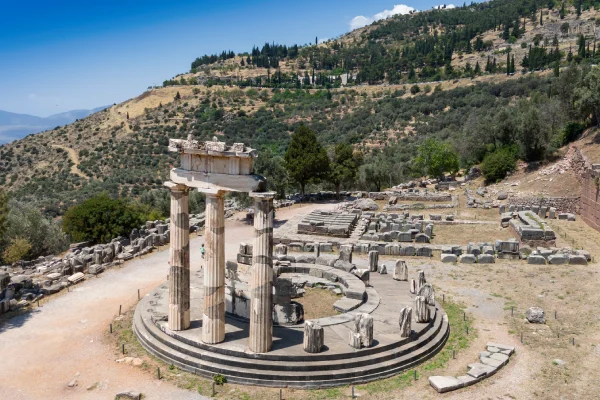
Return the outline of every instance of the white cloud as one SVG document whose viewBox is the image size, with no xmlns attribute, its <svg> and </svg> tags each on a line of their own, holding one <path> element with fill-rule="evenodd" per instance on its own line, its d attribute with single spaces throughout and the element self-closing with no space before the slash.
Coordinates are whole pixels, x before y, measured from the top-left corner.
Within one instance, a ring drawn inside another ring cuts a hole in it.
<svg viewBox="0 0 600 400">
<path fill-rule="evenodd" d="M 404 4 L 395 5 L 391 10 L 384 10 L 370 17 L 362 16 L 364 15 L 357 16 L 352 19 L 349 24 L 351 30 L 357 29 L 364 26 L 368 25 L 376 21 L 390 17 L 394 15 L 403 14 L 408 14 L 412 11 L 417 11 L 412 7 L 408 6 Z"/>
<path fill-rule="evenodd" d="M 323 43 L 329 40 L 329 38 L 319 38 L 318 41 L 319 44 Z"/>
<path fill-rule="evenodd" d="M 395 6 L 390 10 L 384 10 L 374 15 L 369 17 L 361 15 L 354 17 L 349 23 L 350 29 L 353 30 L 363 27 L 377 21 L 388 18 L 392 16 L 400 14 L 403 15 L 408 14 L 412 11 L 414 12 L 418 12 L 418 10 L 414 8 L 404 4 L 393 5 Z M 454 4 L 446 4 L 446 9 L 450 9 L 455 8 Z M 439 5 L 432 8 L 444 7 L 443 5 Z"/>
<path fill-rule="evenodd" d="M 350 24 L 350 29 L 353 30 L 360 28 L 369 24 L 373 22 L 373 20 L 364 16 L 356 16 L 350 21 L 349 26 Z"/>
</svg>

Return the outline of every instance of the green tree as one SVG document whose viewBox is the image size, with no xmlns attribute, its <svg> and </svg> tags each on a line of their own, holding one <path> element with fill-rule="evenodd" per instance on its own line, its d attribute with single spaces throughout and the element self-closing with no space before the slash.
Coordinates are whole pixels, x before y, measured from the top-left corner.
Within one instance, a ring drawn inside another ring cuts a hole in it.
<svg viewBox="0 0 600 400">
<path fill-rule="evenodd" d="M 574 93 L 576 97 L 575 105 L 583 114 L 592 115 L 592 124 L 597 126 L 600 122 L 600 67 L 594 67 L 586 75 L 578 88 L 576 88 Z"/>
<path fill-rule="evenodd" d="M 487 183 L 495 183 L 505 178 L 507 174 L 514 171 L 516 167 L 516 160 L 514 152 L 514 149 L 505 147 L 497 150 L 492 153 L 488 153 L 481 164 L 481 170 Z"/>
<path fill-rule="evenodd" d="M 132 229 L 139 227 L 146 219 L 144 214 L 138 207 L 133 204 L 121 199 L 112 199 L 107 194 L 102 194 L 91 198 L 78 205 L 71 207 L 66 213 L 63 218 L 63 229 L 70 236 L 72 241 L 83 241 L 90 240 L 96 243 L 107 242 L 118 236 L 128 236 Z"/>
<path fill-rule="evenodd" d="M 378 152 L 366 158 L 364 164 L 361 166 L 359 171 L 360 175 L 360 180 L 363 186 L 370 189 L 374 188 L 377 193 L 381 191 L 383 186 L 387 183 L 391 184 L 392 179 L 396 177 L 396 170 L 390 161 L 385 156 L 383 153 Z"/>
<path fill-rule="evenodd" d="M 10 244 L 5 250 L 2 254 L 3 261 L 9 264 L 12 264 L 18 261 L 25 259 L 29 253 L 32 247 L 30 243 L 26 239 L 22 238 L 17 238 L 11 240 Z"/>
<path fill-rule="evenodd" d="M 267 148 L 260 152 L 254 164 L 254 168 L 256 173 L 263 176 L 267 179 L 267 188 L 276 192 L 280 198 L 285 197 L 285 192 L 288 185 L 288 177 L 283 158 L 275 155 L 271 149 Z"/>
<path fill-rule="evenodd" d="M 31 246 L 29 255 L 33 258 L 59 253 L 68 247 L 68 242 L 58 220 L 48 219 L 42 213 L 38 205 L 27 203 L 21 201 L 11 200 L 9 204 L 9 211 L 6 220 L 6 228 L 5 237 L 9 240 L 13 241 L 21 238 L 26 240 Z"/>
<path fill-rule="evenodd" d="M 459 166 L 459 161 L 458 154 L 453 150 L 449 144 L 432 138 L 426 140 L 417 148 L 417 155 L 413 161 L 413 167 L 420 173 L 425 176 L 429 176 L 437 178 L 443 178 L 445 173 L 454 174 L 458 172 Z"/>
<path fill-rule="evenodd" d="M 330 173 L 328 179 L 335 187 L 337 197 L 339 198 L 340 189 L 342 184 L 348 184 L 353 183 L 356 179 L 360 163 L 361 156 L 355 156 L 353 146 L 345 143 L 340 143 L 331 149 L 329 153 L 330 161 Z"/>
<path fill-rule="evenodd" d="M 414 95 L 418 94 L 420 91 L 420 87 L 416 84 L 412 86 L 410 90 L 411 94 Z"/>
<path fill-rule="evenodd" d="M 292 181 L 300 185 L 303 194 L 305 187 L 308 182 L 318 183 L 329 174 L 329 159 L 325 150 L 318 141 L 316 135 L 307 126 L 300 126 L 293 135 L 284 157 L 285 162 L 285 166 Z"/>
</svg>

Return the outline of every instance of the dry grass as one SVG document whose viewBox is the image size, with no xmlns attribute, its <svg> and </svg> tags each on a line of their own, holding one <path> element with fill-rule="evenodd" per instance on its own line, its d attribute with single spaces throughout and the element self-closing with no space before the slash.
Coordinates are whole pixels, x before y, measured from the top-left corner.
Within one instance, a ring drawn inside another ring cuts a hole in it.
<svg viewBox="0 0 600 400">
<path fill-rule="evenodd" d="M 337 295 L 325 289 L 317 288 L 305 288 L 306 291 L 303 297 L 296 298 L 295 301 L 303 305 L 305 320 L 317 319 L 334 315 L 339 313 L 332 307 L 334 303 L 341 298 L 341 295 Z"/>
</svg>

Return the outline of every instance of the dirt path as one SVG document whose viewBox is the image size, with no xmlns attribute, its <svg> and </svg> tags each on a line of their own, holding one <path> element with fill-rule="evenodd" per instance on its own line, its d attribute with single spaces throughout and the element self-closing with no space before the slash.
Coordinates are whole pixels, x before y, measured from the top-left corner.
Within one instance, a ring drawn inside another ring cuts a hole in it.
<svg viewBox="0 0 600 400">
<path fill-rule="evenodd" d="M 53 148 L 59 148 L 67 152 L 73 164 L 71 167 L 71 171 L 70 172 L 75 175 L 77 175 L 85 179 L 89 179 L 89 177 L 79 169 L 79 166 L 80 162 L 77 154 L 74 149 L 65 146 L 53 144 L 52 145 Z"/>
<path fill-rule="evenodd" d="M 0 326 L 0 353 L 2 357 L 3 371 L 0 380 L 0 399 L 22 400 L 49 399 L 99 399 L 112 399 L 116 393 L 125 390 L 135 390 L 143 393 L 146 399 L 188 400 L 205 398 L 197 393 L 177 388 L 166 382 L 155 379 L 152 374 L 130 365 L 117 364 L 108 331 L 109 325 L 118 314 L 120 304 L 125 310 L 137 304 L 137 290 L 141 289 L 143 295 L 165 280 L 168 272 L 168 251 L 160 251 L 125 264 L 122 268 L 109 270 L 99 278 L 93 278 L 72 288 L 70 292 L 58 296 L 32 312 L 9 320 Z M 226 257 L 235 257 L 240 241 L 252 241 L 253 227 L 240 220 L 233 219 L 226 222 Z M 192 271 L 199 268 L 201 259 L 199 249 L 204 237 L 191 238 L 191 257 Z M 281 221 L 298 212 L 298 207 L 277 211 L 277 220 Z M 303 212 L 316 208 L 327 208 L 331 205 L 309 205 L 301 208 Z M 66 387 L 73 379 L 77 379 L 78 386 L 71 388 Z M 96 383 L 95 389 L 86 389 Z"/>
</svg>

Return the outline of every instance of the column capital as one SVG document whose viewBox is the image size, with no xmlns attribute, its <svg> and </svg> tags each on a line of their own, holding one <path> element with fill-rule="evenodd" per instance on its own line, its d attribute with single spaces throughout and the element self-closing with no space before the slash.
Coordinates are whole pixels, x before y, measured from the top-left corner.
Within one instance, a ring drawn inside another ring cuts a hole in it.
<svg viewBox="0 0 600 400">
<path fill-rule="evenodd" d="M 257 200 L 272 200 L 276 197 L 276 192 L 251 192 L 250 191 L 249 196 Z"/>
<path fill-rule="evenodd" d="M 171 181 L 167 181 L 162 184 L 173 192 L 188 192 L 191 188 L 185 185 L 175 183 Z"/>
</svg>

